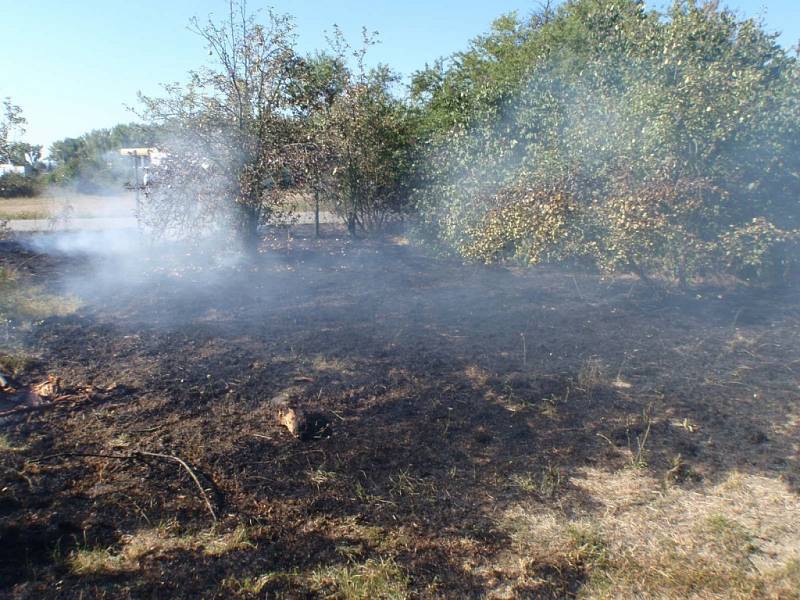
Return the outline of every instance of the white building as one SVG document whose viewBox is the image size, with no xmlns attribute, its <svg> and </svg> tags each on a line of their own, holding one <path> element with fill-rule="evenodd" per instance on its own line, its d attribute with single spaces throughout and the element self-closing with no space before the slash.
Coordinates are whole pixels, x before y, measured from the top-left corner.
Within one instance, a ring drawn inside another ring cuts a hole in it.
<svg viewBox="0 0 800 600">
<path fill-rule="evenodd" d="M 26 172 L 26 166 L 20 166 L 14 165 L 10 164 L 0 164 L 0 176 L 13 173 L 25 176 Z"/>
</svg>

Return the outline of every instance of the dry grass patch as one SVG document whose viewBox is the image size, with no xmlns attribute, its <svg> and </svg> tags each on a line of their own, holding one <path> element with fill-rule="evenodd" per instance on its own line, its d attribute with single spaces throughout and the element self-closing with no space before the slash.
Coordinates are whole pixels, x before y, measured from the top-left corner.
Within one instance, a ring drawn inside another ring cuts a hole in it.
<svg viewBox="0 0 800 600">
<path fill-rule="evenodd" d="M 370 559 L 358 564 L 332 566 L 312 572 L 309 576 L 309 582 L 315 589 L 332 594 L 324 597 L 334 597 L 346 600 L 402 600 L 408 596 L 408 577 L 393 559 Z"/>
<path fill-rule="evenodd" d="M 222 587 L 237 596 L 246 597 L 263 594 L 268 586 L 285 583 L 290 586 L 301 578 L 298 572 L 287 573 L 283 572 L 272 572 L 256 577 L 248 577 L 240 578 L 230 577 L 223 580 Z"/>
<path fill-rule="evenodd" d="M 543 499 L 551 500 L 556 498 L 562 489 L 565 478 L 564 473 L 559 469 L 551 465 L 538 473 L 533 473 L 515 474 L 511 476 L 510 481 L 512 485 L 525 493 L 534 494 Z"/>
<path fill-rule="evenodd" d="M 135 208 L 135 197 L 132 193 L 108 195 L 92 194 L 83 194 L 55 188 L 46 190 L 40 195 L 33 197 L 6 199 L 0 201 L 0 218 L 13 219 L 46 219 L 58 216 L 68 210 L 74 217 L 133 216 Z"/>
<path fill-rule="evenodd" d="M 37 320 L 53 316 L 64 316 L 74 313 L 81 305 L 80 299 L 72 296 L 59 296 L 46 292 L 42 286 L 31 285 L 24 280 L 17 271 L 6 267 L 0 267 L 0 317 L 4 316 L 22 320 L 29 319 Z"/>
<path fill-rule="evenodd" d="M 172 523 L 152 529 L 143 530 L 131 535 L 123 536 L 121 548 L 117 551 L 112 548 L 85 548 L 74 551 L 68 558 L 68 565 L 75 574 L 82 575 L 137 570 L 140 566 L 140 561 L 146 557 L 159 556 L 178 550 L 201 552 L 208 556 L 220 556 L 235 550 L 255 547 L 253 531 L 242 525 L 237 526 L 233 531 L 221 534 L 212 530 L 195 534 L 178 535 L 174 533 L 175 527 Z"/>
<path fill-rule="evenodd" d="M 320 372 L 325 372 L 343 374 L 349 374 L 354 372 L 354 365 L 352 361 L 336 358 L 326 357 L 318 355 L 314 357 L 311 365 L 314 370 Z"/>
<path fill-rule="evenodd" d="M 322 567 L 306 572 L 295 571 L 289 572 L 276 571 L 257 576 L 241 578 L 228 578 L 223 581 L 223 587 L 236 596 L 250 597 L 267 593 L 269 597 L 273 597 L 268 590 L 274 586 L 292 590 L 305 590 L 324 598 L 335 598 L 339 600 L 404 600 L 409 597 L 408 577 L 392 558 L 372 558 L 361 562 L 350 562 L 346 564 Z"/>
<path fill-rule="evenodd" d="M 6 434 L 0 434 L 0 452 L 22 452 L 28 448 L 25 446 L 15 446 Z"/>
<path fill-rule="evenodd" d="M 572 483 L 590 496 L 597 507 L 571 518 L 558 512 L 519 504 L 506 512 L 500 522 L 512 539 L 512 545 L 494 568 L 500 568 L 523 589 L 534 589 L 542 564 L 564 564 L 585 570 L 578 598 L 656 598 L 660 599 L 715 598 L 800 598 L 800 534 L 796 529 L 800 500 L 777 479 L 734 473 L 721 483 L 699 491 L 671 487 L 639 471 L 626 469 L 611 474 L 598 470 L 584 470 L 582 478 L 573 478 Z"/>
</svg>

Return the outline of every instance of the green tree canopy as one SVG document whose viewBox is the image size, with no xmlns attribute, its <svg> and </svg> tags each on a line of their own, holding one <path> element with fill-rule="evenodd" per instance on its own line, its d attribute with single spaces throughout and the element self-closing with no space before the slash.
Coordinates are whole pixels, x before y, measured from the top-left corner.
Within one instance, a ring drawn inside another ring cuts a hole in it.
<svg viewBox="0 0 800 600">
<path fill-rule="evenodd" d="M 547 10 L 526 20 L 507 15 L 446 68 L 442 65 L 416 75 L 411 91 L 421 100 L 429 139 L 420 163 L 417 199 L 426 233 L 468 257 L 483 260 L 580 260 L 611 269 L 669 273 L 682 280 L 707 268 L 725 268 L 744 276 L 774 274 L 795 261 L 800 197 L 800 92 L 797 56 L 786 51 L 753 20 L 742 19 L 712 3 L 676 1 L 665 15 L 649 10 L 636 0 L 569 0 L 555 11 Z"/>
</svg>

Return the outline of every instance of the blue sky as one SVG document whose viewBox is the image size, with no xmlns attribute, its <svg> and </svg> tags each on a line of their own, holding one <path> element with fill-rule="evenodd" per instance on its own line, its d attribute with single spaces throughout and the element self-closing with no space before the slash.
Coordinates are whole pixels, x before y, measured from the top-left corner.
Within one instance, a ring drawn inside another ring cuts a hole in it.
<svg viewBox="0 0 800 600">
<path fill-rule="evenodd" d="M 9 96 L 22 107 L 29 122 L 26 141 L 48 145 L 55 140 L 134 119 L 124 106 L 135 104 L 137 91 L 156 94 L 159 83 L 180 80 L 186 72 L 208 59 L 202 43 L 185 28 L 191 15 L 223 14 L 227 0 L 40 0 L 36 1 L 0 0 L 0 97 Z M 492 19 L 513 9 L 525 15 L 539 4 L 534 0 L 405 0 L 297 0 L 249 1 L 250 8 L 272 5 L 277 11 L 295 15 L 300 50 L 310 50 L 324 45 L 324 33 L 336 22 L 356 42 L 362 25 L 380 32 L 381 44 L 372 50 L 373 60 L 387 63 L 406 75 L 438 57 L 463 49 L 470 39 L 487 30 Z M 763 16 L 767 29 L 784 32 L 779 41 L 788 48 L 800 41 L 800 1 L 788 0 L 722 0 L 724 4 L 746 16 Z M 648 6 L 660 6 L 662 2 L 650 1 Z"/>
</svg>

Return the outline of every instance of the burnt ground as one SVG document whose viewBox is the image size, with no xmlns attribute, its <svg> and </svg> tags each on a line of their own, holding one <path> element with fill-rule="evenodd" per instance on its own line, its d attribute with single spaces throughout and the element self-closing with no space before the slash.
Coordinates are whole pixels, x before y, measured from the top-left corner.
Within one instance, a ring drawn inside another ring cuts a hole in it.
<svg viewBox="0 0 800 600">
<path fill-rule="evenodd" d="M 792 495 L 800 490 L 798 399 L 800 301 L 796 290 L 770 291 L 706 284 L 687 294 L 656 293 L 634 281 L 550 268 L 511 269 L 468 266 L 429 257 L 413 247 L 388 240 L 298 239 L 271 243 L 259 265 L 157 271 L 155 275 L 136 281 L 93 280 L 93 260 L 35 254 L 16 245 L 5 245 L 0 261 L 55 289 L 86 276 L 85 304 L 71 315 L 47 318 L 18 333 L 19 345 L 34 358 L 17 376 L 21 386 L 57 374 L 65 388 L 107 391 L 0 418 L 9 449 L 0 454 L 0 597 L 60 597 L 349 597 L 334 569 L 350 565 L 384 565 L 401 583 L 399 597 L 481 597 L 502 587 L 505 597 L 558 598 L 579 594 L 591 568 L 580 555 L 529 556 L 524 579 L 489 567 L 512 543 L 498 516 L 519 501 L 572 518 L 603 512 L 602 500 L 580 485 L 581 473 L 638 469 L 669 487 L 700 491 L 738 472 L 781 480 Z M 324 434 L 309 440 L 294 439 L 277 421 L 271 399 L 282 394 L 295 406 L 322 416 L 331 425 Z M 198 542 L 155 543 L 132 556 L 131 539 L 153 530 L 180 540 L 240 537 L 216 551 Z M 142 455 L 141 451 L 181 458 L 196 474 L 218 519 L 216 524 L 188 472 L 174 461 Z M 93 549 L 123 558 L 80 569 L 75 554 Z"/>
</svg>

